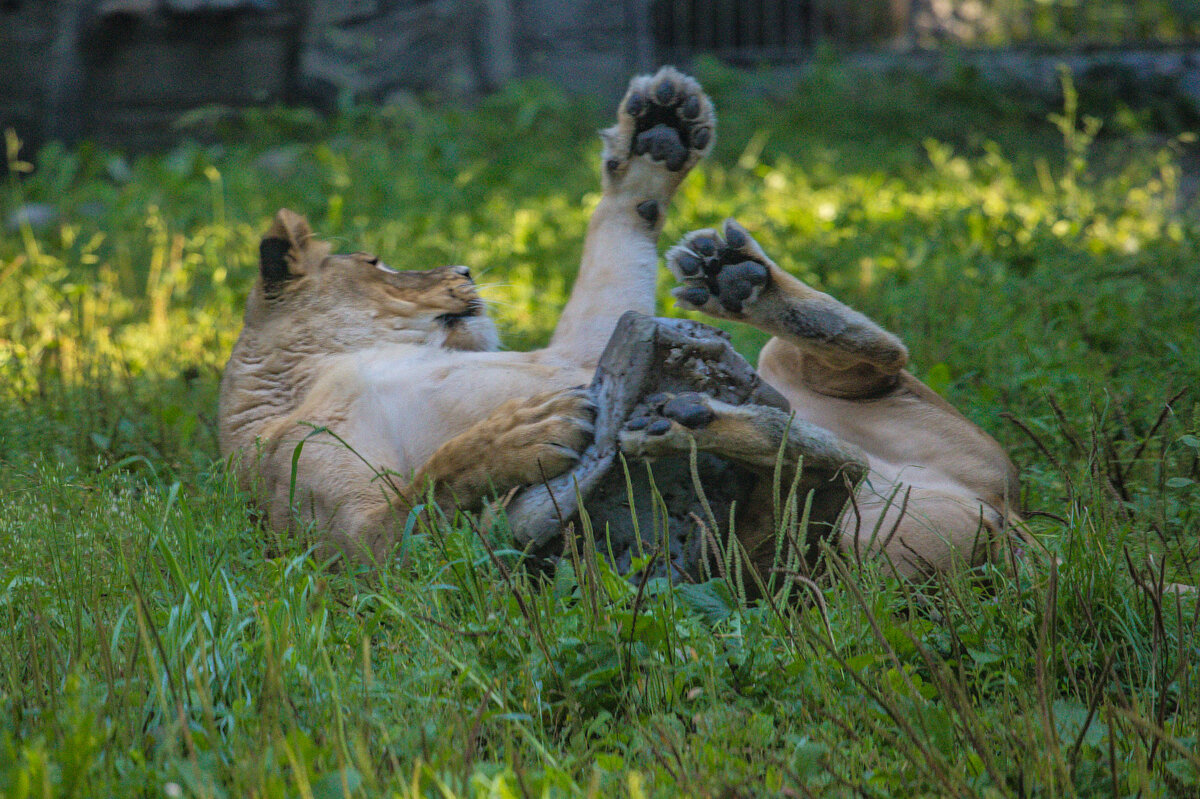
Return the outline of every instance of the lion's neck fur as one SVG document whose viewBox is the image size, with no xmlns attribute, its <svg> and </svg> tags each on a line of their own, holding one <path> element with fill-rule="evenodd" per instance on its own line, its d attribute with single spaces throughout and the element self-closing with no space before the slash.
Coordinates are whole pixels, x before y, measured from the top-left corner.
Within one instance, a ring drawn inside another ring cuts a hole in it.
<svg viewBox="0 0 1200 799">
<path fill-rule="evenodd" d="M 317 341 L 304 337 L 291 338 L 284 348 L 272 341 L 264 340 L 248 330 L 244 330 L 233 350 L 222 381 L 220 417 L 221 421 L 220 437 L 222 454 L 226 456 L 234 452 L 252 449 L 255 441 L 269 426 L 296 410 L 319 371 L 322 349 Z"/>
</svg>

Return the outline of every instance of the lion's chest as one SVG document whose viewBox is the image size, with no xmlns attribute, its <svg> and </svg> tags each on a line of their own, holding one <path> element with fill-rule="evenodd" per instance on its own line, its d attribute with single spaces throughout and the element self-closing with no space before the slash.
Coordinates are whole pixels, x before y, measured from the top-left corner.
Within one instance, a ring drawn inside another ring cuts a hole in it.
<svg viewBox="0 0 1200 799">
<path fill-rule="evenodd" d="M 349 418 L 354 437 L 375 452 L 387 467 L 406 475 L 420 468 L 441 445 L 490 415 L 500 404 L 515 397 L 527 397 L 548 390 L 574 385 L 591 378 L 574 370 L 537 363 L 526 353 L 437 351 L 425 352 L 391 348 L 356 356 L 354 365 L 355 383 L 355 407 Z"/>
</svg>

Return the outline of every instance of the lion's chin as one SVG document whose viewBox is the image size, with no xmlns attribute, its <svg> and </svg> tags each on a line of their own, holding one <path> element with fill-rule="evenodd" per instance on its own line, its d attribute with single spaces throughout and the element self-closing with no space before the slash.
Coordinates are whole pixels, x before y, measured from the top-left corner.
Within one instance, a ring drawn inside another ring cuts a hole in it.
<svg viewBox="0 0 1200 799">
<path fill-rule="evenodd" d="M 499 337 L 494 322 L 490 317 L 481 314 L 477 315 L 450 318 L 444 321 L 445 336 L 442 346 L 449 349 L 473 351 L 489 351 L 497 349 L 499 345 Z"/>
</svg>

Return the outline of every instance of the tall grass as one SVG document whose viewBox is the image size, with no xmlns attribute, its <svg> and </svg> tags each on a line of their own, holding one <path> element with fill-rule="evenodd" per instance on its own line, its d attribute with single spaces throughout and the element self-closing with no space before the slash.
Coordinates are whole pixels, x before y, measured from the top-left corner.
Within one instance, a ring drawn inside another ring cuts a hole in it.
<svg viewBox="0 0 1200 799">
<path fill-rule="evenodd" d="M 897 583 L 876 565 L 828 559 L 820 575 L 779 575 L 769 600 L 747 605 L 735 569 L 697 586 L 630 585 L 587 548 L 570 554 L 544 583 L 525 575 L 503 529 L 481 535 L 467 518 L 413 529 L 402 564 L 359 574 L 329 568 L 300 540 L 272 540 L 214 459 L 215 387 L 255 271 L 256 240 L 279 205 L 307 213 L 319 232 L 349 249 L 371 249 L 399 268 L 463 262 L 482 273 L 512 347 L 544 342 L 564 301 L 595 192 L 601 110 L 526 84 L 471 108 L 360 109 L 329 121 L 282 109 L 216 122 L 216 142 L 136 157 L 91 147 L 43 149 L 27 174 L 14 143 L 2 216 L 29 202 L 52 203 L 59 221 L 41 229 L 20 226 L 0 239 L 0 660 L 0 794 L 7 796 L 909 796 L 1194 795 L 1200 785 L 1198 597 L 1166 586 L 1200 581 L 1200 415 L 1193 392 L 1200 381 L 1200 232 L 1193 209 L 1179 202 L 1185 139 L 1109 138 L 1068 104 L 1053 121 L 1012 99 L 969 88 L 822 71 L 790 93 L 750 99 L 739 75 L 712 69 L 704 77 L 723 116 L 717 156 L 684 184 L 663 241 L 735 214 L 786 268 L 848 300 L 906 338 L 917 374 L 1003 441 L 1021 467 L 1030 524 L 1048 551 L 1011 552 L 1002 562 L 930 587 Z M 752 356 L 762 338 L 734 328 L 737 345 Z"/>
</svg>

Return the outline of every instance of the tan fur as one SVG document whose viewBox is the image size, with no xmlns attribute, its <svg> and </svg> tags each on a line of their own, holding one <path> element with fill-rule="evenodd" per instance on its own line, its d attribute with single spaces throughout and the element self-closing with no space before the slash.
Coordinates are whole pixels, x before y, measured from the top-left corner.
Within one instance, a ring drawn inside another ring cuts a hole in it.
<svg viewBox="0 0 1200 799">
<path fill-rule="evenodd" d="M 248 300 L 244 327 L 222 379 L 219 414 L 221 451 L 233 460 L 240 482 L 253 492 L 277 532 L 312 524 L 324 540 L 357 557 L 383 559 L 410 510 L 430 489 L 441 506 L 477 507 L 486 496 L 556 476 L 570 467 L 591 438 L 593 408 L 578 387 L 588 382 L 619 317 L 628 310 L 653 313 L 658 236 L 670 197 L 689 169 L 712 148 L 712 106 L 693 80 L 667 67 L 654 76 L 635 77 L 619 109 L 617 125 L 604 132 L 604 193 L 589 226 L 575 287 L 549 347 L 533 352 L 498 352 L 496 333 L 463 266 L 392 273 L 367 254 L 333 255 L 328 245 L 315 239 L 304 218 L 282 209 L 263 241 L 263 272 Z M 673 164 L 660 153 L 634 153 L 639 127 L 636 112 L 667 86 L 673 98 L 697 97 L 697 114 L 686 119 L 679 102 L 677 139 L 689 142 L 683 162 Z"/>
</svg>

